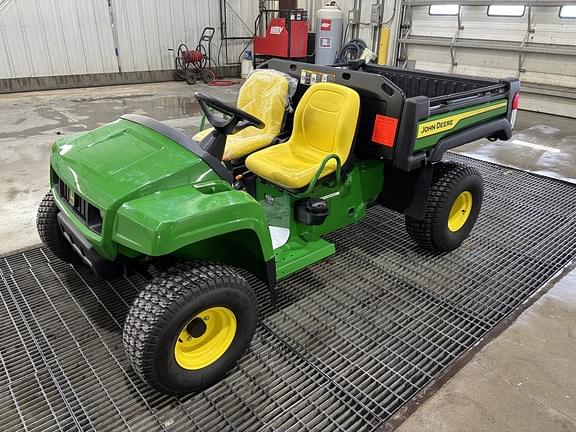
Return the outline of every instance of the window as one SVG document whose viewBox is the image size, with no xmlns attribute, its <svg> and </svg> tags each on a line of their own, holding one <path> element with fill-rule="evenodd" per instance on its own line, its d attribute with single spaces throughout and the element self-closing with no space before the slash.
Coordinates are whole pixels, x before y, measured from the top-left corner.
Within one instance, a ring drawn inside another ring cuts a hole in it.
<svg viewBox="0 0 576 432">
<path fill-rule="evenodd" d="M 560 18 L 576 18 L 576 5 L 565 5 L 560 8 L 559 15 Z"/>
<path fill-rule="evenodd" d="M 525 12 L 525 5 L 490 5 L 487 12 L 489 16 L 496 16 L 517 17 L 522 17 Z"/>
<path fill-rule="evenodd" d="M 429 14 L 432 15 L 458 15 L 459 11 L 459 5 L 457 4 L 438 4 L 436 5 L 431 5 L 429 8 Z"/>
</svg>

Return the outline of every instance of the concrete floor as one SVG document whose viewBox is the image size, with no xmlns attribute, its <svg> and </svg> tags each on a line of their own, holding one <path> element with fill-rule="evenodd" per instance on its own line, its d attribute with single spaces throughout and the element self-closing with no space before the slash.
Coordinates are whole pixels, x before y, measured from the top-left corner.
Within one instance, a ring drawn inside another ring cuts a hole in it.
<svg viewBox="0 0 576 432">
<path fill-rule="evenodd" d="M 569 182 L 576 183 L 576 120 L 567 118 L 526 111 L 519 112 L 513 138 L 507 142 L 497 141 L 492 143 L 486 139 L 477 141 L 458 148 L 456 152 L 484 160 L 521 169 L 541 175 L 561 179 Z"/>
<path fill-rule="evenodd" d="M 524 312 L 509 328 L 486 346 L 448 382 L 401 425 L 397 432 L 551 432 L 576 431 L 576 376 L 575 372 L 576 356 L 576 271 L 572 271 L 558 282 L 553 288 L 531 307 Z"/>
<path fill-rule="evenodd" d="M 576 376 L 574 366 L 576 358 L 576 270 L 566 276 L 498 338 L 491 342 L 399 428 L 400 432 L 449 431 L 576 431 Z M 200 84 L 194 87 L 174 82 L 168 83 L 0 95 L 0 170 L 4 179 L 0 186 L 0 256 L 40 243 L 35 228 L 35 215 L 38 204 L 48 187 L 49 148 L 59 136 L 90 129 L 113 120 L 124 113 L 136 113 L 154 117 L 193 135 L 199 126 L 199 110 L 192 97 L 193 90 L 209 92 L 229 102 L 234 101 L 239 87 L 211 88 Z M 511 141 L 491 143 L 484 140 L 461 147 L 457 150 L 464 154 L 576 183 L 576 124 L 574 120 L 520 111 L 515 135 Z"/>
</svg>

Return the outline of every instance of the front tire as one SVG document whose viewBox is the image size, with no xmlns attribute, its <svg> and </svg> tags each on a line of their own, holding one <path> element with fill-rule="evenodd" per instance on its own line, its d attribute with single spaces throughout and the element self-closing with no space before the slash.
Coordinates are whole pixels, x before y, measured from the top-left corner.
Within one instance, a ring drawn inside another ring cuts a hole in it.
<svg viewBox="0 0 576 432">
<path fill-rule="evenodd" d="M 248 347 L 255 331 L 258 319 L 258 306 L 255 294 L 244 278 L 230 267 L 214 263 L 176 261 L 157 276 L 141 291 L 130 309 L 124 326 L 123 341 L 127 355 L 134 369 L 141 379 L 161 392 L 171 394 L 183 394 L 202 390 L 221 379 L 234 365 Z"/>
<path fill-rule="evenodd" d="M 452 162 L 440 162 L 434 165 L 433 178 L 424 219 L 420 220 L 406 216 L 405 222 L 407 231 L 412 239 L 423 248 L 436 252 L 442 252 L 451 251 L 459 247 L 469 235 L 479 215 L 483 198 L 483 180 L 479 172 L 474 168 Z"/>
<path fill-rule="evenodd" d="M 43 243 L 55 256 L 68 263 L 75 265 L 82 264 L 82 260 L 79 255 L 75 253 L 71 245 L 65 238 L 57 219 L 59 211 L 51 191 L 49 191 L 42 200 L 38 209 L 36 223 L 39 236 Z"/>
</svg>

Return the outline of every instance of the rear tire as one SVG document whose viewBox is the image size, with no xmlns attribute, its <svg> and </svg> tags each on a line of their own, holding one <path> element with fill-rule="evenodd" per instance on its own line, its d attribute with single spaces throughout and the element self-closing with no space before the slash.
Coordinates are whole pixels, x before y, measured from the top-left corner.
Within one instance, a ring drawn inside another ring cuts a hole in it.
<svg viewBox="0 0 576 432">
<path fill-rule="evenodd" d="M 438 162 L 434 167 L 432 184 L 428 197 L 428 203 L 423 221 L 406 216 L 405 221 L 407 232 L 414 241 L 422 247 L 430 251 L 441 252 L 451 251 L 459 247 L 471 232 L 479 215 L 483 198 L 483 180 L 479 172 L 474 168 L 452 162 Z"/>
<path fill-rule="evenodd" d="M 81 258 L 74 251 L 71 245 L 65 238 L 57 219 L 57 216 L 60 211 L 56 205 L 52 192 L 50 190 L 44 197 L 41 202 L 38 210 L 36 223 L 38 233 L 44 245 L 57 257 L 66 262 L 74 265 L 78 265 L 83 263 Z"/>
<path fill-rule="evenodd" d="M 176 261 L 162 271 L 141 291 L 131 307 L 124 326 L 123 341 L 127 356 L 139 377 L 149 385 L 164 393 L 173 394 L 183 394 L 202 390 L 221 379 L 234 365 L 248 347 L 255 331 L 258 319 L 258 306 L 255 294 L 244 278 L 228 266 L 207 262 Z"/>
</svg>

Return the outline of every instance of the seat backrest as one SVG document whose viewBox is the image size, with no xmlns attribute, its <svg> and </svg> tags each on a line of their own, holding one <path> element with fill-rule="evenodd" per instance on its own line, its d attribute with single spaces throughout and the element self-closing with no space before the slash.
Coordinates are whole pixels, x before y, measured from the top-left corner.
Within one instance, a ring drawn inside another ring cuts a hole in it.
<svg viewBox="0 0 576 432">
<path fill-rule="evenodd" d="M 319 83 L 312 86 L 305 92 L 296 109 L 292 135 L 290 139 L 290 144 L 294 151 L 301 153 L 320 153 L 316 156 L 322 157 L 331 153 L 337 154 L 343 164 L 347 161 L 354 141 L 360 110 L 360 97 L 356 91 L 345 86 L 333 83 Z"/>
<path fill-rule="evenodd" d="M 245 137 L 256 134 L 261 135 L 265 134 L 269 135 L 276 136 L 280 133 L 283 123 L 284 117 L 289 101 L 288 97 L 289 87 L 288 77 L 275 71 L 262 69 L 252 72 L 240 89 L 237 103 L 237 107 L 255 116 L 265 123 L 265 128 L 261 130 L 251 127 L 245 129 L 236 134 L 239 137 Z"/>
</svg>

